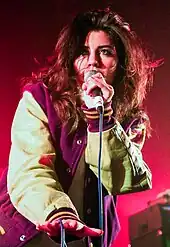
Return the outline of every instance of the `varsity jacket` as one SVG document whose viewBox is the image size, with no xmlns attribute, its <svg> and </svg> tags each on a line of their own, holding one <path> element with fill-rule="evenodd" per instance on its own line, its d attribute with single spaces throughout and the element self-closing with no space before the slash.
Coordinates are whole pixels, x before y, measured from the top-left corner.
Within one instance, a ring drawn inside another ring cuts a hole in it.
<svg viewBox="0 0 170 247">
<path fill-rule="evenodd" d="M 95 147 L 99 144 L 98 132 L 98 120 L 94 109 L 83 108 L 87 118 L 87 124 L 83 121 L 79 123 L 77 130 L 74 134 L 69 134 L 66 124 L 63 126 L 58 118 L 48 89 L 41 81 L 36 84 L 26 86 L 24 94 L 20 102 L 15 115 L 12 127 L 12 142 L 9 161 L 9 166 L 3 174 L 1 179 L 0 188 L 0 247 L 10 247 L 23 246 L 31 239 L 39 233 L 34 226 L 38 223 L 43 223 L 47 220 L 69 218 L 80 220 L 78 213 L 72 202 L 67 194 L 75 174 L 80 159 L 85 152 L 86 167 L 84 193 L 84 222 L 89 226 L 98 228 L 97 162 L 98 156 Z M 120 228 L 118 218 L 115 207 L 116 199 L 116 195 L 121 194 L 141 191 L 151 188 L 151 173 L 147 165 L 143 160 L 141 152 L 145 136 L 145 122 L 144 118 L 130 120 L 129 122 L 124 123 L 123 127 L 114 119 L 110 105 L 106 105 L 104 113 L 103 128 L 102 172 L 104 215 L 104 247 L 109 247 L 115 238 Z M 24 126 L 20 126 L 20 119 L 17 117 L 26 114 L 26 121 Z M 98 240 L 95 238 L 91 240 L 97 245 Z M 68 241 L 72 240 L 71 236 L 66 236 Z M 54 238 L 54 241 L 58 242 L 59 238 Z M 29 129 L 33 131 L 29 135 Z M 36 129 L 33 128 L 36 122 Z"/>
</svg>

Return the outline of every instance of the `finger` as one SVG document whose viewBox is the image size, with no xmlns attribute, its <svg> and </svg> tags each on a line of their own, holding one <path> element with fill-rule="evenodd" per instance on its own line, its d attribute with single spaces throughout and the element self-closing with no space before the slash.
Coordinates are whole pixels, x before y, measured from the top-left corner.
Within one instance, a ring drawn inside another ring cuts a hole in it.
<svg viewBox="0 0 170 247">
<path fill-rule="evenodd" d="M 47 222 L 44 224 L 40 224 L 36 226 L 36 228 L 37 230 L 46 232 L 48 235 L 53 236 L 57 235 L 59 234 L 60 226 L 58 222 L 54 221 L 55 222 Z"/>
<path fill-rule="evenodd" d="M 40 224 L 36 226 L 36 229 L 40 231 L 49 232 L 50 232 L 50 230 L 48 226 L 46 225 L 40 225 Z"/>
<path fill-rule="evenodd" d="M 82 85 L 82 90 L 86 91 L 86 94 L 92 96 L 91 93 L 93 90 L 93 89 L 97 87 L 96 84 L 96 83 L 95 79 L 91 78 L 90 81 L 87 82 Z"/>
<path fill-rule="evenodd" d="M 76 230 L 77 226 L 77 221 L 76 220 L 72 220 L 68 219 L 70 220 L 63 220 L 62 222 L 65 229 L 72 229 Z"/>
<path fill-rule="evenodd" d="M 91 76 L 87 78 L 84 82 L 83 84 L 82 82 L 82 90 L 86 90 L 88 86 L 92 81 L 93 78 L 95 83 L 95 78 L 100 78 L 101 76 L 101 74 L 99 73 L 96 74 Z"/>
<path fill-rule="evenodd" d="M 112 86 L 108 84 L 105 79 L 101 73 L 98 73 L 88 78 L 88 80 L 84 83 L 83 88 L 83 90 L 87 90 L 87 93 L 90 93 L 91 90 L 97 86 L 98 87 L 106 91 L 110 91 L 111 87 Z"/>
<path fill-rule="evenodd" d="M 114 90 L 112 86 L 110 85 L 108 85 L 106 89 L 106 87 L 101 88 L 102 93 L 104 100 L 108 102 L 111 101 L 111 100 L 114 95 Z"/>
<path fill-rule="evenodd" d="M 94 80 L 96 86 L 97 86 L 102 89 L 102 88 L 106 88 L 107 89 L 108 87 L 108 90 L 110 85 L 108 84 L 103 76 L 99 76 L 101 77 L 97 77 L 93 78 L 95 77 L 91 78 Z"/>
<path fill-rule="evenodd" d="M 82 90 L 85 91 L 87 90 L 87 86 L 86 83 L 83 83 L 82 86 Z"/>
<path fill-rule="evenodd" d="M 78 225 L 77 229 L 74 233 L 77 237 L 81 237 L 92 236 L 97 237 L 102 235 L 103 233 L 104 232 L 100 229 L 95 228 L 91 228 L 85 225 L 84 225 L 79 222 Z"/>
<path fill-rule="evenodd" d="M 114 90 L 112 86 L 106 82 L 105 78 L 101 75 L 103 74 L 98 74 L 101 76 L 97 77 L 96 76 L 95 84 L 96 82 L 96 86 L 100 88 L 102 92 L 103 97 L 106 101 L 110 101 L 112 98 L 114 94 Z"/>
<path fill-rule="evenodd" d="M 85 225 L 80 222 L 77 222 L 76 220 L 72 220 L 70 221 L 64 222 L 64 225 L 63 223 L 65 230 L 68 232 L 66 233 L 72 234 L 77 236 L 84 236 L 83 233 L 83 229 Z M 77 234 L 78 232 L 78 235 Z"/>
<path fill-rule="evenodd" d="M 95 237 L 100 236 L 103 234 L 103 230 L 95 228 L 91 228 L 86 226 L 84 226 L 84 234 L 87 236 L 97 236 Z"/>
</svg>

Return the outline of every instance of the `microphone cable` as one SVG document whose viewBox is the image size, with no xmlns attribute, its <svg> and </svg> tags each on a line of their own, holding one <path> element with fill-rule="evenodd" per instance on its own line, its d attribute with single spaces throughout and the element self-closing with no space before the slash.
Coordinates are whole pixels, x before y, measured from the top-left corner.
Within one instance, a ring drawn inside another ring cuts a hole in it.
<svg viewBox="0 0 170 247">
<path fill-rule="evenodd" d="M 99 114 L 99 145 L 98 162 L 98 197 L 99 205 L 98 203 L 99 219 L 99 228 L 102 230 L 104 230 L 103 217 L 103 199 L 102 184 L 101 173 L 101 169 L 102 163 L 101 165 L 102 157 L 102 141 L 103 123 L 103 116 L 104 110 L 102 106 L 99 106 L 97 109 L 97 110 Z M 103 235 L 102 233 L 100 241 L 101 243 L 101 247 L 103 246 Z"/>
<path fill-rule="evenodd" d="M 65 238 L 65 229 L 63 225 L 62 220 L 60 220 L 60 225 L 61 239 L 61 245 L 59 246 L 63 247 L 67 247 L 66 241 Z"/>
<path fill-rule="evenodd" d="M 99 222 L 99 228 L 102 230 L 104 230 L 103 217 L 103 199 L 102 184 L 101 173 L 102 149 L 102 141 L 103 123 L 103 115 L 104 111 L 103 106 L 99 106 L 98 105 L 97 110 L 99 114 L 99 144 L 98 161 L 98 201 L 99 201 L 98 205 L 98 209 L 99 213 L 98 212 Z M 60 224 L 61 238 L 61 247 L 67 247 L 67 245 L 65 239 L 65 229 L 63 225 L 62 220 L 60 220 Z M 103 245 L 103 233 L 100 240 L 101 246 L 102 247 Z"/>
</svg>

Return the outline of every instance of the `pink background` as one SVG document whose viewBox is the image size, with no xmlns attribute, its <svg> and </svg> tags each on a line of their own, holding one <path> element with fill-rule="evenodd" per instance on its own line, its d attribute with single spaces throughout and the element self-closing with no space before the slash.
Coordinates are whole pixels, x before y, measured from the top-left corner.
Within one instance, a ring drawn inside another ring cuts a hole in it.
<svg viewBox="0 0 170 247">
<path fill-rule="evenodd" d="M 0 4 L 0 91 L 1 95 L 0 100 L 0 110 L 1 114 L 0 125 L 0 141 L 1 139 L 0 152 L 1 157 L 0 172 L 7 165 L 10 146 L 10 132 L 11 124 L 16 107 L 19 100 L 19 84 L 16 80 L 21 76 L 29 75 L 36 67 L 34 61 L 34 57 L 43 62 L 45 57 L 50 55 L 55 45 L 56 37 L 61 27 L 69 21 L 72 15 L 78 11 L 94 8 L 106 7 L 111 1 L 87 0 L 82 3 L 78 0 L 56 0 L 30 1 L 32 0 L 18 1 L 7 1 Z M 145 160 L 149 165 L 153 174 L 153 189 L 149 191 L 135 194 L 120 196 L 118 200 L 118 211 L 120 218 L 122 229 L 114 245 L 116 247 L 127 247 L 129 242 L 128 237 L 128 217 L 137 212 L 146 208 L 148 200 L 154 200 L 158 193 L 166 189 L 170 188 L 170 131 L 169 127 L 170 121 L 170 112 L 169 108 L 170 102 L 170 80 L 169 82 L 170 73 L 170 2 L 160 0 L 154 1 L 118 0 L 113 4 L 115 11 L 124 16 L 127 21 L 132 24 L 133 28 L 155 54 L 155 58 L 165 58 L 165 64 L 157 69 L 155 75 L 154 86 L 148 95 L 146 103 L 151 118 L 153 130 L 152 138 L 147 141 L 144 147 L 143 152 Z"/>
</svg>

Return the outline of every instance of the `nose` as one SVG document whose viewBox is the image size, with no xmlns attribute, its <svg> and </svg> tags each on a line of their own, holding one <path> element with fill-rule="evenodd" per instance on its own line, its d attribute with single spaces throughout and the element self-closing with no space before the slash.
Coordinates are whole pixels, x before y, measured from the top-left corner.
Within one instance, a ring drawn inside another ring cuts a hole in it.
<svg viewBox="0 0 170 247">
<path fill-rule="evenodd" d="M 99 59 L 98 55 L 94 52 L 92 52 L 89 54 L 88 61 L 88 66 L 95 66 L 95 67 L 99 66 Z"/>
</svg>

